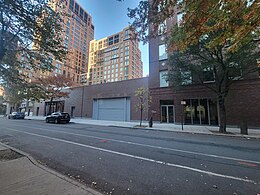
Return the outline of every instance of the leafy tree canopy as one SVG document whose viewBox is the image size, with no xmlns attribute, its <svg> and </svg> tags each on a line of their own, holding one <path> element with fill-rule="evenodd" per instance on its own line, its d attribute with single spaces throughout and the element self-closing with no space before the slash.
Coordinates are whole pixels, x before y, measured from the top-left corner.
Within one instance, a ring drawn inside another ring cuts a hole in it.
<svg viewBox="0 0 260 195">
<path fill-rule="evenodd" d="M 19 83 L 9 83 L 8 88 L 6 85 L 5 88 L 5 101 L 9 103 L 10 104 L 18 106 L 22 101 L 27 100 L 36 100 L 38 101 L 45 98 L 45 94 L 42 88 L 36 83 L 32 82 L 33 83 L 27 83 L 22 81 Z"/>
<path fill-rule="evenodd" d="M 65 91 L 65 89 L 73 86 L 73 85 L 72 81 L 68 78 L 62 75 L 58 75 L 56 76 L 51 76 L 44 78 L 42 78 L 37 81 L 37 85 L 41 87 L 44 91 L 45 95 L 45 99 L 52 99 L 66 97 L 64 98 L 68 97 L 69 93 L 68 91 Z"/>
<path fill-rule="evenodd" d="M 138 8 L 130 9 L 128 14 L 130 18 L 134 19 L 132 25 L 139 33 L 139 38 L 145 41 L 158 35 L 158 30 L 166 19 L 177 19 L 176 17 L 177 13 L 183 13 L 181 24 L 178 26 L 176 23 L 172 28 L 167 30 L 171 35 L 168 40 L 168 46 L 169 50 L 186 50 L 189 46 L 198 44 L 201 38 L 206 36 L 210 33 L 215 32 L 219 34 L 209 41 L 206 46 L 209 50 L 214 49 L 220 45 L 226 45 L 227 41 L 231 46 L 228 50 L 232 52 L 236 51 L 245 44 L 260 36 L 260 14 L 260 5 L 258 0 L 176 0 L 155 0 L 151 1 L 145 0 L 140 2 Z M 151 25 L 151 27 L 148 31 L 149 25 Z"/>
<path fill-rule="evenodd" d="M 168 61 L 169 70 L 168 79 L 175 87 L 190 84 L 194 82 L 202 84 L 215 92 L 218 100 L 220 111 L 220 132 L 226 132 L 226 123 L 225 100 L 229 92 L 231 84 L 236 80 L 241 79 L 258 70 L 257 61 L 259 58 L 260 18 L 260 4 L 258 0 L 159 0 L 141 1 L 138 7 L 133 9 L 129 9 L 129 17 L 134 19 L 132 25 L 139 33 L 139 39 L 146 41 L 159 35 L 158 33 L 166 37 L 168 52 L 171 55 Z M 206 81 L 212 81 L 210 84 Z"/>
<path fill-rule="evenodd" d="M 66 14 L 62 12 L 63 1 L 32 0 L 0 0 L 0 74 L 0 78 L 5 81 L 8 79 L 12 80 L 16 75 L 12 73 L 15 70 L 28 67 L 28 66 L 37 70 L 51 70 L 52 68 L 51 62 L 53 58 L 60 60 L 63 59 L 67 52 L 64 46 L 60 35 L 63 33 L 62 27 L 63 23 L 62 16 Z M 50 4 L 55 2 L 55 3 L 51 9 Z"/>
</svg>

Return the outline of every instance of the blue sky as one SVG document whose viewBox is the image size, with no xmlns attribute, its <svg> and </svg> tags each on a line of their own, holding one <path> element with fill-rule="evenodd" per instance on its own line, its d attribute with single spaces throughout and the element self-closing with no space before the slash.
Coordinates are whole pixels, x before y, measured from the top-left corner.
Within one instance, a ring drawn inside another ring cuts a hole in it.
<svg viewBox="0 0 260 195">
<path fill-rule="evenodd" d="M 127 16 L 127 8 L 133 8 L 137 6 L 140 0 L 124 0 L 123 2 L 119 2 L 115 0 L 77 0 L 80 5 L 92 16 L 94 27 L 95 25 L 95 39 L 100 39 L 121 31 L 124 28 L 129 25 L 130 20 Z M 144 71 L 143 75 L 145 76 L 149 74 L 148 45 L 143 46 L 143 43 L 138 43 L 142 53 L 142 59 L 144 67 Z"/>
</svg>

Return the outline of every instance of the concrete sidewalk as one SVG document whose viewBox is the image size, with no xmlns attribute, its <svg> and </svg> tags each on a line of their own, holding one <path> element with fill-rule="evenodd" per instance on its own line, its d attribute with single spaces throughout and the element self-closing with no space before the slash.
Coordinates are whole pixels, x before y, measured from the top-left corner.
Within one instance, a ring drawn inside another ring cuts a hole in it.
<svg viewBox="0 0 260 195">
<path fill-rule="evenodd" d="M 85 186 L 84 185 L 62 175 L 43 166 L 38 163 L 30 156 L 9 146 L 0 143 L 0 194 L 3 195 L 17 194 L 22 195 L 38 195 L 43 194 L 50 195 L 54 194 L 71 195 L 101 195 L 101 193 L 95 191 Z"/>
<path fill-rule="evenodd" d="M 224 136 L 234 136 L 250 138 L 259 138 L 260 140 L 260 129 L 248 129 L 248 134 L 250 135 L 241 135 L 240 133 L 240 129 L 238 128 L 227 128 L 227 132 L 230 134 L 222 134 L 218 133 L 218 127 L 216 126 L 208 126 L 188 125 L 184 125 L 184 130 L 182 130 L 181 125 L 172 124 L 166 123 L 158 123 L 154 122 L 152 129 L 148 127 L 148 122 L 146 121 L 143 122 L 142 125 L 147 127 L 138 127 L 139 123 L 138 121 L 127 122 L 115 121 L 96 120 L 88 118 L 72 118 L 71 121 L 72 122 L 80 124 L 87 124 L 94 125 L 107 126 L 124 127 L 140 129 L 151 130 L 171 131 L 178 132 L 194 133 L 207 134 L 217 135 Z M 45 116 L 27 116 L 26 119 L 37 120 L 45 120 Z"/>
</svg>

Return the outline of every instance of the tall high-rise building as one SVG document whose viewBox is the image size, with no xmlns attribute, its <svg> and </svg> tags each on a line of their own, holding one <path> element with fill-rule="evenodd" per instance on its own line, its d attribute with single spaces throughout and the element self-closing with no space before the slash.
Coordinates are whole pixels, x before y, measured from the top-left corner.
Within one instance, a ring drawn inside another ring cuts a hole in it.
<svg viewBox="0 0 260 195">
<path fill-rule="evenodd" d="M 99 40 L 93 40 L 90 42 L 88 74 L 81 74 L 81 82 L 87 84 L 87 85 L 104 83 L 108 82 L 112 82 L 142 77 L 143 73 L 143 64 L 141 60 L 141 52 L 139 48 L 138 40 L 134 38 L 133 33 L 128 27 L 117 33 Z"/>
<path fill-rule="evenodd" d="M 64 16 L 62 16 L 64 21 L 63 28 L 63 33 L 60 35 L 62 38 L 64 46 L 68 49 L 68 54 L 64 60 L 60 61 L 53 59 L 52 64 L 54 68 L 54 72 L 49 72 L 37 71 L 37 72 L 25 70 L 20 70 L 20 72 L 28 76 L 30 82 L 33 78 L 31 77 L 44 77 L 52 75 L 62 74 L 69 78 L 75 83 L 80 83 L 80 75 L 87 72 L 88 68 L 88 61 L 89 45 L 90 41 L 94 39 L 94 26 L 92 22 L 92 17 L 74 0 L 65 0 L 64 3 L 63 9 Z M 51 8 L 55 11 L 59 11 L 60 7 L 58 7 L 56 3 L 59 0 L 51 0 L 50 3 Z"/>
</svg>

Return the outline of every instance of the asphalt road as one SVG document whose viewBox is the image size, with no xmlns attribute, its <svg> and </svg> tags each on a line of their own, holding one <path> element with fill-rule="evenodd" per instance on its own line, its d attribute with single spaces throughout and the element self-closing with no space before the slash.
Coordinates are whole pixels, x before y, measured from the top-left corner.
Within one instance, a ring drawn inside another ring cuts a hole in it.
<svg viewBox="0 0 260 195">
<path fill-rule="evenodd" d="M 23 120 L 11 120 L 0 118 L 0 141 L 30 154 L 41 163 L 64 174 L 74 178 L 101 192 L 120 195 L 127 194 L 216 194 L 260 194 L 260 140 L 233 137 L 157 131 L 124 128 L 74 124 L 47 124 L 43 121 Z"/>
</svg>

